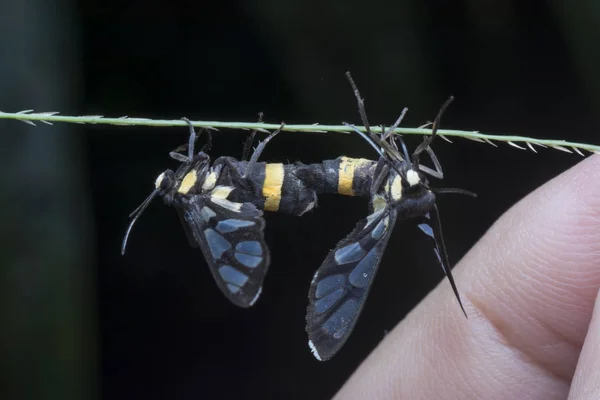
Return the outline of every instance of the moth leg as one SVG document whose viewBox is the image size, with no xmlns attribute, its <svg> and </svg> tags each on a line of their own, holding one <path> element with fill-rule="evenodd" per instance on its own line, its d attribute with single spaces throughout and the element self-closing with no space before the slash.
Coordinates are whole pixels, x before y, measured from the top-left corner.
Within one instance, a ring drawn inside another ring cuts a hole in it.
<svg viewBox="0 0 600 400">
<path fill-rule="evenodd" d="M 199 154 L 204 152 L 205 153 L 209 151 L 212 147 L 212 135 L 210 131 L 211 130 L 205 129 L 204 130 L 200 132 L 206 132 L 207 136 L 207 141 L 203 146 L 200 151 Z"/>
<path fill-rule="evenodd" d="M 193 161 L 194 157 L 194 152 L 195 142 L 197 141 L 204 131 L 205 130 L 201 130 L 199 134 L 197 134 L 193 125 L 189 119 L 185 117 L 181 119 L 188 124 L 189 128 L 190 135 L 187 146 L 188 152 L 188 159 Z M 212 146 L 212 136 L 209 130 L 206 130 L 207 136 L 207 142 L 202 148 L 198 154 L 209 151 Z M 183 145 L 174 150 L 174 152 L 184 150 L 186 146 Z"/>
<path fill-rule="evenodd" d="M 429 174 L 434 177 L 438 179 L 443 179 L 444 176 L 443 172 L 442 167 L 437 157 L 431 147 L 428 147 L 424 150 L 426 150 L 430 157 L 433 163 L 435 168 L 435 172 L 430 170 Z M 422 167 L 420 164 L 420 168 Z"/>
<path fill-rule="evenodd" d="M 247 138 L 243 149 L 241 161 L 248 161 L 252 147 L 252 144 L 254 140 L 255 136 L 257 132 L 257 129 L 254 129 L 251 133 L 249 137 Z M 263 122 L 263 113 L 259 111 L 258 118 L 258 122 L 261 123 Z"/>
<path fill-rule="evenodd" d="M 345 73 L 353 91 L 358 104 L 359 114 L 361 118 L 362 122 L 366 129 L 369 136 L 374 136 L 370 128 L 370 125 L 367 118 L 365 109 L 364 100 L 361 96 L 359 91 L 349 71 Z"/>
<path fill-rule="evenodd" d="M 228 158 L 224 158 L 219 161 L 220 162 L 215 162 L 215 164 L 213 164 L 213 168 L 221 163 L 225 165 L 229 170 L 231 175 L 232 175 L 232 179 L 236 180 L 235 184 L 238 185 L 238 183 L 243 183 L 243 175 L 241 175 L 238 169 L 234 160 Z"/>
<path fill-rule="evenodd" d="M 192 161 L 194 154 L 194 147 L 197 136 L 195 129 L 193 125 L 189 119 L 185 117 L 181 119 L 186 122 L 188 124 L 189 128 L 190 136 L 188 142 L 188 159 Z"/>
<path fill-rule="evenodd" d="M 188 156 L 185 155 L 178 152 L 177 153 L 177 149 L 169 153 L 170 157 L 174 159 L 183 163 L 187 163 L 189 160 Z"/>
<path fill-rule="evenodd" d="M 389 174 L 390 169 L 387 162 L 384 158 L 380 158 L 375 168 L 376 172 L 371 186 L 370 192 L 372 198 L 378 192 L 383 182 Z"/>
<path fill-rule="evenodd" d="M 408 110 L 409 109 L 405 107 L 402 112 L 401 114 L 394 124 L 384 133 L 382 128 L 382 140 L 386 140 L 390 135 L 392 135 L 399 125 L 403 119 L 405 115 Z M 392 143 L 396 144 L 393 142 L 392 142 Z"/>
<path fill-rule="evenodd" d="M 270 134 L 269 136 L 259 143 L 250 158 L 247 164 L 246 169 L 242 177 L 245 179 L 264 150 L 268 142 L 279 133 L 281 132 L 285 125 L 286 124 L 282 122 L 282 123 L 278 129 Z"/>
</svg>

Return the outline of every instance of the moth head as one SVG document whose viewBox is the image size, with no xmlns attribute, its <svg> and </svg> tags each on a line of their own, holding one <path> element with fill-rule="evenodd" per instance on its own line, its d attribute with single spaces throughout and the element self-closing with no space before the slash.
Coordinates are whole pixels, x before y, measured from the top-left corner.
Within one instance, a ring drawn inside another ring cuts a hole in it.
<svg viewBox="0 0 600 400">
<path fill-rule="evenodd" d="M 408 200 L 418 200 L 425 205 L 435 201 L 435 196 L 428 184 L 425 174 L 415 169 L 408 163 L 404 163 L 399 172 L 392 168 L 390 171 L 386 187 L 392 201 L 397 203 L 401 201 L 404 202 Z"/>
<path fill-rule="evenodd" d="M 416 169 L 411 165 L 411 168 L 406 168 L 405 174 L 402 178 L 402 185 L 404 194 L 408 196 L 418 196 L 425 192 L 430 191 L 427 180 L 425 174 L 420 171 Z"/>
<path fill-rule="evenodd" d="M 163 195 L 167 193 L 173 189 L 176 183 L 175 173 L 169 169 L 160 174 L 155 181 L 155 190 L 159 192 L 159 194 Z"/>
</svg>

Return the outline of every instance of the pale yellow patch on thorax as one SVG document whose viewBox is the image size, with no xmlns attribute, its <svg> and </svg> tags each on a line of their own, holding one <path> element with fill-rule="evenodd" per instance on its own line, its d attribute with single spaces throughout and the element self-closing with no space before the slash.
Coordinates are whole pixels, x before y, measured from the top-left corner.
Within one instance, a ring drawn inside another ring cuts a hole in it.
<svg viewBox="0 0 600 400">
<path fill-rule="evenodd" d="M 197 180 L 197 174 L 195 169 L 192 169 L 191 171 L 187 173 L 181 182 L 179 186 L 177 191 L 182 194 L 187 194 L 195 184 Z"/>
<path fill-rule="evenodd" d="M 268 211 L 278 211 L 281 199 L 282 188 L 284 179 L 284 168 L 282 163 L 267 163 L 265 166 L 265 177 L 262 190 L 262 193 L 265 199 L 264 205 L 264 209 Z"/>
<path fill-rule="evenodd" d="M 396 175 L 393 180 L 390 186 L 390 194 L 391 196 L 394 201 L 398 201 L 401 199 L 403 186 L 402 185 L 402 180 L 400 176 Z"/>
<path fill-rule="evenodd" d="M 206 192 L 214 188 L 215 185 L 217 180 L 217 174 L 213 171 L 211 171 L 206 178 L 202 186 L 202 190 Z"/>
</svg>

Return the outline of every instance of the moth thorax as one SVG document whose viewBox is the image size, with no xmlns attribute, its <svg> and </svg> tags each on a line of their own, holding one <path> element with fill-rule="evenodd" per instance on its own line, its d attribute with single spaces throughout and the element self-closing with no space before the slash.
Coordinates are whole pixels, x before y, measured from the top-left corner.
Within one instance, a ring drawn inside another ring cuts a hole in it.
<svg viewBox="0 0 600 400">
<path fill-rule="evenodd" d="M 194 168 L 185 175 L 180 184 L 177 190 L 178 192 L 179 193 L 184 195 L 189 193 L 191 189 L 195 186 L 197 179 L 197 172 Z"/>
<path fill-rule="evenodd" d="M 391 198 L 395 201 L 399 201 L 402 197 L 403 187 L 402 183 L 402 179 L 400 175 L 394 175 L 394 177 L 391 183 L 391 185 L 389 185 L 389 192 L 391 196 Z"/>
<path fill-rule="evenodd" d="M 406 179 L 410 186 L 412 186 L 416 185 L 420 183 L 420 178 L 418 172 L 412 169 L 409 169 L 406 174 Z"/>
<path fill-rule="evenodd" d="M 211 171 L 206 177 L 202 185 L 202 189 L 203 191 L 207 191 L 211 190 L 215 187 L 217 180 L 217 174 L 215 171 Z"/>
</svg>

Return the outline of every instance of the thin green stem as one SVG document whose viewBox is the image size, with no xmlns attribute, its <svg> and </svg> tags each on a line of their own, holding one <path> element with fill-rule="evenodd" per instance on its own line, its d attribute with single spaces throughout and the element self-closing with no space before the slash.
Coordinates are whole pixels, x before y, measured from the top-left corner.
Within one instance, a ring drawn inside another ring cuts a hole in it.
<svg viewBox="0 0 600 400">
<path fill-rule="evenodd" d="M 0 112 L 0 119 L 12 119 L 35 125 L 34 121 L 50 124 L 57 122 L 85 124 L 102 124 L 128 126 L 183 126 L 187 126 L 186 122 L 179 120 L 156 120 L 144 118 L 131 118 L 127 117 L 111 118 L 100 116 L 62 116 L 55 112 L 33 113 L 31 109 L 15 113 L 8 113 Z M 452 130 L 440 129 L 437 133 L 448 141 L 447 137 L 458 137 L 490 144 L 496 146 L 494 142 L 504 142 L 514 147 L 524 150 L 530 149 L 536 153 L 534 146 L 549 147 L 570 153 L 574 151 L 582 156 L 580 149 L 594 153 L 600 153 L 600 146 L 590 144 L 571 142 L 562 140 L 540 139 L 521 136 L 484 134 L 477 131 Z M 252 122 L 195 121 L 191 121 L 195 127 L 213 129 L 274 130 L 280 127 L 280 124 L 275 124 Z M 328 132 L 351 133 L 351 129 L 344 125 L 294 124 L 285 126 L 284 130 L 291 132 Z M 397 128 L 394 133 L 412 135 L 426 135 L 431 134 L 431 129 L 423 128 Z M 372 127 L 373 132 L 381 132 L 381 127 Z M 365 128 L 360 125 L 355 127 L 364 132 Z M 526 147 L 521 146 L 516 143 L 524 144 Z"/>
</svg>

